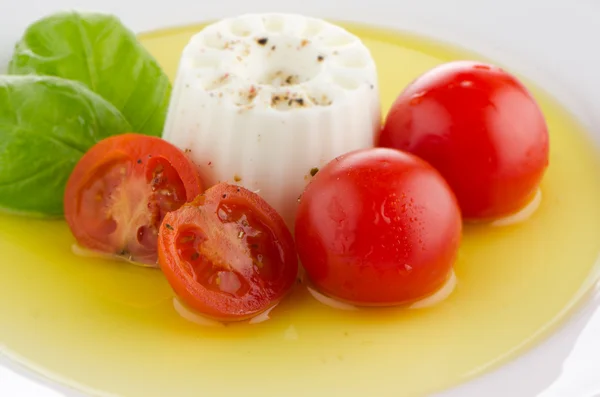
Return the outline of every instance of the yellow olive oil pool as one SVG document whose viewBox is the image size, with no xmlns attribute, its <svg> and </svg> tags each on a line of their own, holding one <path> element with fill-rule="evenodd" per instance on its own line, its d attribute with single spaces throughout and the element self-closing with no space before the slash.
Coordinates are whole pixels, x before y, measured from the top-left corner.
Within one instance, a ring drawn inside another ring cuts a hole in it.
<svg viewBox="0 0 600 397">
<path fill-rule="evenodd" d="M 0 350 L 52 378 L 91 391 L 127 397 L 250 396 L 322 397 L 337 396 L 417 396 L 456 385 L 517 355 L 548 334 L 581 301 L 594 280 L 600 244 L 600 157 L 580 124 L 550 97 L 532 87 L 547 119 L 551 138 L 550 166 L 543 182 L 541 206 L 528 222 L 505 227 L 467 226 L 456 269 L 458 284 L 451 297 L 434 307 L 416 310 L 384 309 L 352 311 L 337 310 L 316 302 L 302 285 L 273 311 L 271 320 L 259 324 L 204 327 L 185 320 L 173 308 L 173 293 L 160 271 L 102 259 L 78 257 L 72 253 L 73 239 L 65 222 L 0 214 Z M 378 64 L 383 111 L 413 78 L 442 62 L 475 57 L 446 45 L 407 34 L 354 25 L 346 27 L 363 39 Z M 140 38 L 173 80 L 182 48 L 201 25 L 143 34 Z"/>
</svg>

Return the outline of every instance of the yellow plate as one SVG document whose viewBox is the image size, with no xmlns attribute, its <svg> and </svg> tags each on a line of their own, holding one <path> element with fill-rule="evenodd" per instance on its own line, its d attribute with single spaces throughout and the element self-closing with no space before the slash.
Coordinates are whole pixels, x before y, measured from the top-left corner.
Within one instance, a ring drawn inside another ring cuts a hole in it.
<svg viewBox="0 0 600 397">
<path fill-rule="evenodd" d="M 82 388 L 132 397 L 199 396 L 361 396 L 397 397 L 419 395 L 454 385 L 507 360 L 531 345 L 565 317 L 595 279 L 594 266 L 600 247 L 600 166 L 581 126 L 556 103 L 539 89 L 533 89 L 549 122 L 551 138 L 551 164 L 542 186 L 542 205 L 529 221 L 515 226 L 499 227 L 485 226 L 467 227 L 456 270 L 459 285 L 449 299 L 432 308 L 415 310 L 387 309 L 343 312 L 320 304 L 301 286 L 272 313 L 272 319 L 261 324 L 208 328 L 189 322 L 178 315 L 173 306 L 173 294 L 160 272 L 102 260 L 77 257 L 70 251 L 74 241 L 65 223 L 0 215 L 0 345 L 5 345 L 7 353 L 54 378 Z M 410 80 L 439 63 L 455 59 L 478 57 L 445 45 L 406 34 L 353 25 L 347 27 L 362 38 L 371 50 L 379 68 L 384 111 Z M 189 37 L 201 27 L 195 26 L 141 35 L 144 43 L 173 78 L 180 52 Z"/>
</svg>

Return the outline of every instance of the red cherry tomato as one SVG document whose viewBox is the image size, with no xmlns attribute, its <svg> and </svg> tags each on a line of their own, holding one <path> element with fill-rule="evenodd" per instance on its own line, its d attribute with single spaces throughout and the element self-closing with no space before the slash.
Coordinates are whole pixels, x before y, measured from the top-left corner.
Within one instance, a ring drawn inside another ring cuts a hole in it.
<svg viewBox="0 0 600 397">
<path fill-rule="evenodd" d="M 190 307 L 209 317 L 229 321 L 242 320 L 256 315 L 275 305 L 291 288 L 296 280 L 298 269 L 298 260 L 292 236 L 280 215 L 259 196 L 241 187 L 222 183 L 212 187 L 192 202 L 166 215 L 160 230 L 158 250 L 160 266 L 177 295 Z"/>
<path fill-rule="evenodd" d="M 158 230 L 165 214 L 178 208 L 186 202 L 190 201 L 203 191 L 202 182 L 198 169 L 181 150 L 159 138 L 130 133 L 107 138 L 94 145 L 78 162 L 67 183 L 64 199 L 65 216 L 71 230 L 80 245 L 93 250 L 124 257 L 133 261 L 153 265 L 157 265 L 157 244 Z"/>
<path fill-rule="evenodd" d="M 296 220 L 295 233 L 298 254 L 310 280 L 325 294 L 360 305 L 388 305 L 412 302 L 436 292 L 448 279 L 460 244 L 462 227 L 460 212 L 455 198 L 442 176 L 426 162 L 410 154 L 390 149 L 377 148 L 355 151 L 336 158 L 319 171 L 301 196 Z"/>
<path fill-rule="evenodd" d="M 549 140 L 546 123 L 538 105 L 526 88 L 513 76 L 495 66 L 469 61 L 458 61 L 442 65 L 427 72 L 411 83 L 396 100 L 389 113 L 377 145 L 409 151 L 428 161 L 445 177 L 456 195 L 465 219 L 488 220 L 505 216 L 518 211 L 534 197 L 548 164 L 549 150 Z"/>
</svg>

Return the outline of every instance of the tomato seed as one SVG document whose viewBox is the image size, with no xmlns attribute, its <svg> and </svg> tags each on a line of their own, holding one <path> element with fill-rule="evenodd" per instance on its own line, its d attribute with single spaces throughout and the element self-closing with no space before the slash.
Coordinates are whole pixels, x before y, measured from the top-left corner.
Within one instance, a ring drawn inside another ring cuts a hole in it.
<svg viewBox="0 0 600 397">
<path fill-rule="evenodd" d="M 182 244 L 186 244 L 194 240 L 196 238 L 192 235 L 188 235 L 181 237 L 179 241 Z"/>
</svg>

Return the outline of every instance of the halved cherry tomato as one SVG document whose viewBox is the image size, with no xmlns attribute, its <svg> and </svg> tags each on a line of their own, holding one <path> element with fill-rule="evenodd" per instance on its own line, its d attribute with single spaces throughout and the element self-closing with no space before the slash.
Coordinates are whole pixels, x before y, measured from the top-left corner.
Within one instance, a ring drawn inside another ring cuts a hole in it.
<svg viewBox="0 0 600 397">
<path fill-rule="evenodd" d="M 203 184 L 197 167 L 183 152 L 171 144 L 159 138 L 130 133 L 107 138 L 94 145 L 78 162 L 67 183 L 64 199 L 65 216 L 71 230 L 79 244 L 86 248 L 123 257 L 136 262 L 153 265 L 157 265 L 157 246 L 158 230 L 165 214 L 178 208 L 186 202 L 192 200 L 203 191 Z"/>
<path fill-rule="evenodd" d="M 256 315 L 275 305 L 293 287 L 298 271 L 298 261 L 292 236 L 280 215 L 259 196 L 241 187 L 222 183 L 212 187 L 192 202 L 166 215 L 159 233 L 159 263 L 170 284 L 177 294 L 188 306 L 209 317 L 229 321 L 242 320 Z"/>
<path fill-rule="evenodd" d="M 509 73 L 495 66 L 472 61 L 461 61 L 444 64 L 425 73 L 410 84 L 395 101 L 388 115 L 377 146 L 394 148 L 411 152 L 428 161 L 445 177 L 456 195 L 465 219 L 480 220 L 489 220 L 509 215 L 524 207 L 535 195 L 549 162 L 549 139 L 546 123 L 538 105 L 525 86 Z"/>
<path fill-rule="evenodd" d="M 351 152 L 334 159 L 318 172 L 302 194 L 296 219 L 295 235 L 298 254 L 310 280 L 324 293 L 338 299 L 360 305 L 392 305 L 412 302 L 436 292 L 448 279 L 458 252 L 462 228 L 460 211 L 454 195 L 441 175 L 427 163 L 413 155 L 392 149 L 374 148 Z"/>
</svg>

